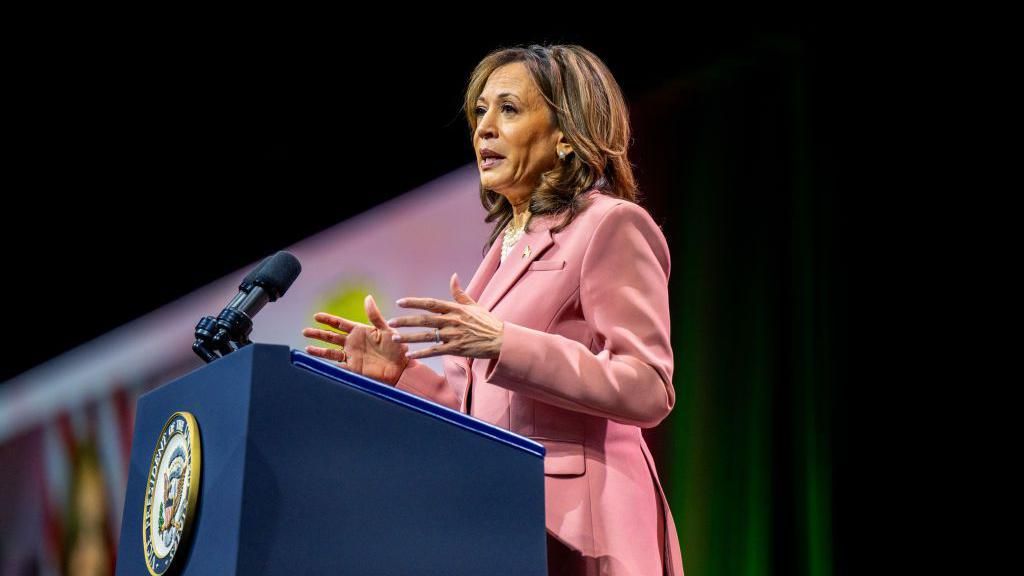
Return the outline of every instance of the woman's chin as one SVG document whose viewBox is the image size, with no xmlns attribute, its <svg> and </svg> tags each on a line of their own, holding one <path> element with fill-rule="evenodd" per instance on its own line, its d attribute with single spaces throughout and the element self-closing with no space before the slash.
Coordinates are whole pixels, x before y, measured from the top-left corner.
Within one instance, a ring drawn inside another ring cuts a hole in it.
<svg viewBox="0 0 1024 576">
<path fill-rule="evenodd" d="M 484 173 L 480 175 L 480 182 L 482 187 L 488 190 L 498 192 L 497 188 L 501 188 L 501 182 L 497 179 L 493 178 L 490 174 Z"/>
</svg>

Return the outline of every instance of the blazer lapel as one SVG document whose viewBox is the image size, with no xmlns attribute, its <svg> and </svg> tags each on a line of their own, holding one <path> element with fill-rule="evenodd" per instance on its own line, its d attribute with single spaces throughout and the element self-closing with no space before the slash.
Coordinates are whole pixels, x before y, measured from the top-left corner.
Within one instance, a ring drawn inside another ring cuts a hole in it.
<svg viewBox="0 0 1024 576">
<path fill-rule="evenodd" d="M 499 235 L 478 267 L 468 286 L 465 289 L 467 294 L 476 301 L 479 302 L 482 293 L 497 269 L 500 261 L 501 241 L 501 236 Z"/>
<path fill-rule="evenodd" d="M 478 304 L 490 311 L 528 268 L 529 264 L 547 249 L 553 242 L 550 232 L 551 223 L 549 219 L 535 218 L 530 227 L 531 231 L 523 235 L 513 252 L 509 253 L 504 264 L 500 260 L 502 236 L 498 236 L 478 268 L 466 291 Z M 472 415 L 473 381 L 474 358 L 467 358 L 467 384 L 462 404 L 466 413 Z M 524 251 L 528 245 L 531 249 L 524 257 Z"/>
<path fill-rule="evenodd" d="M 467 294 L 474 300 L 479 303 L 481 294 L 489 283 L 499 265 L 502 240 L 500 234 L 481 262 L 469 284 L 465 289 Z M 473 364 L 474 358 L 465 358 L 465 364 L 467 381 L 462 401 L 462 406 L 466 414 L 471 414 L 471 410 L 473 379 Z M 457 358 L 457 363 L 464 359 Z"/>
<path fill-rule="evenodd" d="M 528 268 L 531 263 L 553 244 L 553 239 L 550 233 L 551 222 L 549 218 L 535 217 L 531 225 L 532 230 L 522 236 L 520 240 L 490 279 L 477 302 L 488 311 L 492 310 Z M 500 263 L 500 251 L 501 239 L 500 236 L 492 250 Z"/>
</svg>

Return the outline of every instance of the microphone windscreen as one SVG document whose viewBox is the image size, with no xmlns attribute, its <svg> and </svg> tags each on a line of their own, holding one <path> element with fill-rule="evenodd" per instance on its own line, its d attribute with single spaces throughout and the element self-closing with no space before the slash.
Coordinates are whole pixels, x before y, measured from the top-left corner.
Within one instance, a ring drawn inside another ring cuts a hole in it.
<svg viewBox="0 0 1024 576">
<path fill-rule="evenodd" d="M 301 271 L 301 264 L 295 256 L 285 251 L 280 251 L 264 261 L 253 274 L 253 283 L 262 287 L 269 293 L 271 302 L 284 295 Z"/>
<path fill-rule="evenodd" d="M 239 286 L 239 290 L 247 292 L 252 288 L 257 277 L 260 272 L 274 256 L 272 255 L 265 258 L 245 276 Z"/>
</svg>

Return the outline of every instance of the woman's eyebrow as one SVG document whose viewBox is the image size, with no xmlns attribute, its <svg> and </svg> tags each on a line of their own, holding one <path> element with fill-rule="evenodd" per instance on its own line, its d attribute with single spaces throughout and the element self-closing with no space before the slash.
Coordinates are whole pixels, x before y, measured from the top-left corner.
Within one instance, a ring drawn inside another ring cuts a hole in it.
<svg viewBox="0 0 1024 576">
<path fill-rule="evenodd" d="M 508 92 L 504 92 L 497 95 L 495 99 L 502 99 L 507 98 L 511 99 L 520 100 L 519 96 L 514 93 Z M 478 97 L 477 102 L 486 101 L 482 95 Z"/>
</svg>

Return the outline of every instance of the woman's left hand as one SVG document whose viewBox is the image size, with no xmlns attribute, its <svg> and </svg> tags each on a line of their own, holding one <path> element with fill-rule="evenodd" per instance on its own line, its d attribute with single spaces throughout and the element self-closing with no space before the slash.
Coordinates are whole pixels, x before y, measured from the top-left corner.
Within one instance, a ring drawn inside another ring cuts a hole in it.
<svg viewBox="0 0 1024 576">
<path fill-rule="evenodd" d="M 503 332 L 503 322 L 478 304 L 463 291 L 458 282 L 457 274 L 453 274 L 450 283 L 451 292 L 455 302 L 428 298 L 403 298 L 396 301 L 399 307 L 427 310 L 436 314 L 395 317 L 387 322 L 390 327 L 429 327 L 430 331 L 407 334 L 392 334 L 394 342 L 409 343 L 436 342 L 438 333 L 442 342 L 435 346 L 408 353 L 408 358 L 422 358 L 443 355 L 451 355 L 478 358 L 497 358 L 501 348 Z"/>
</svg>

